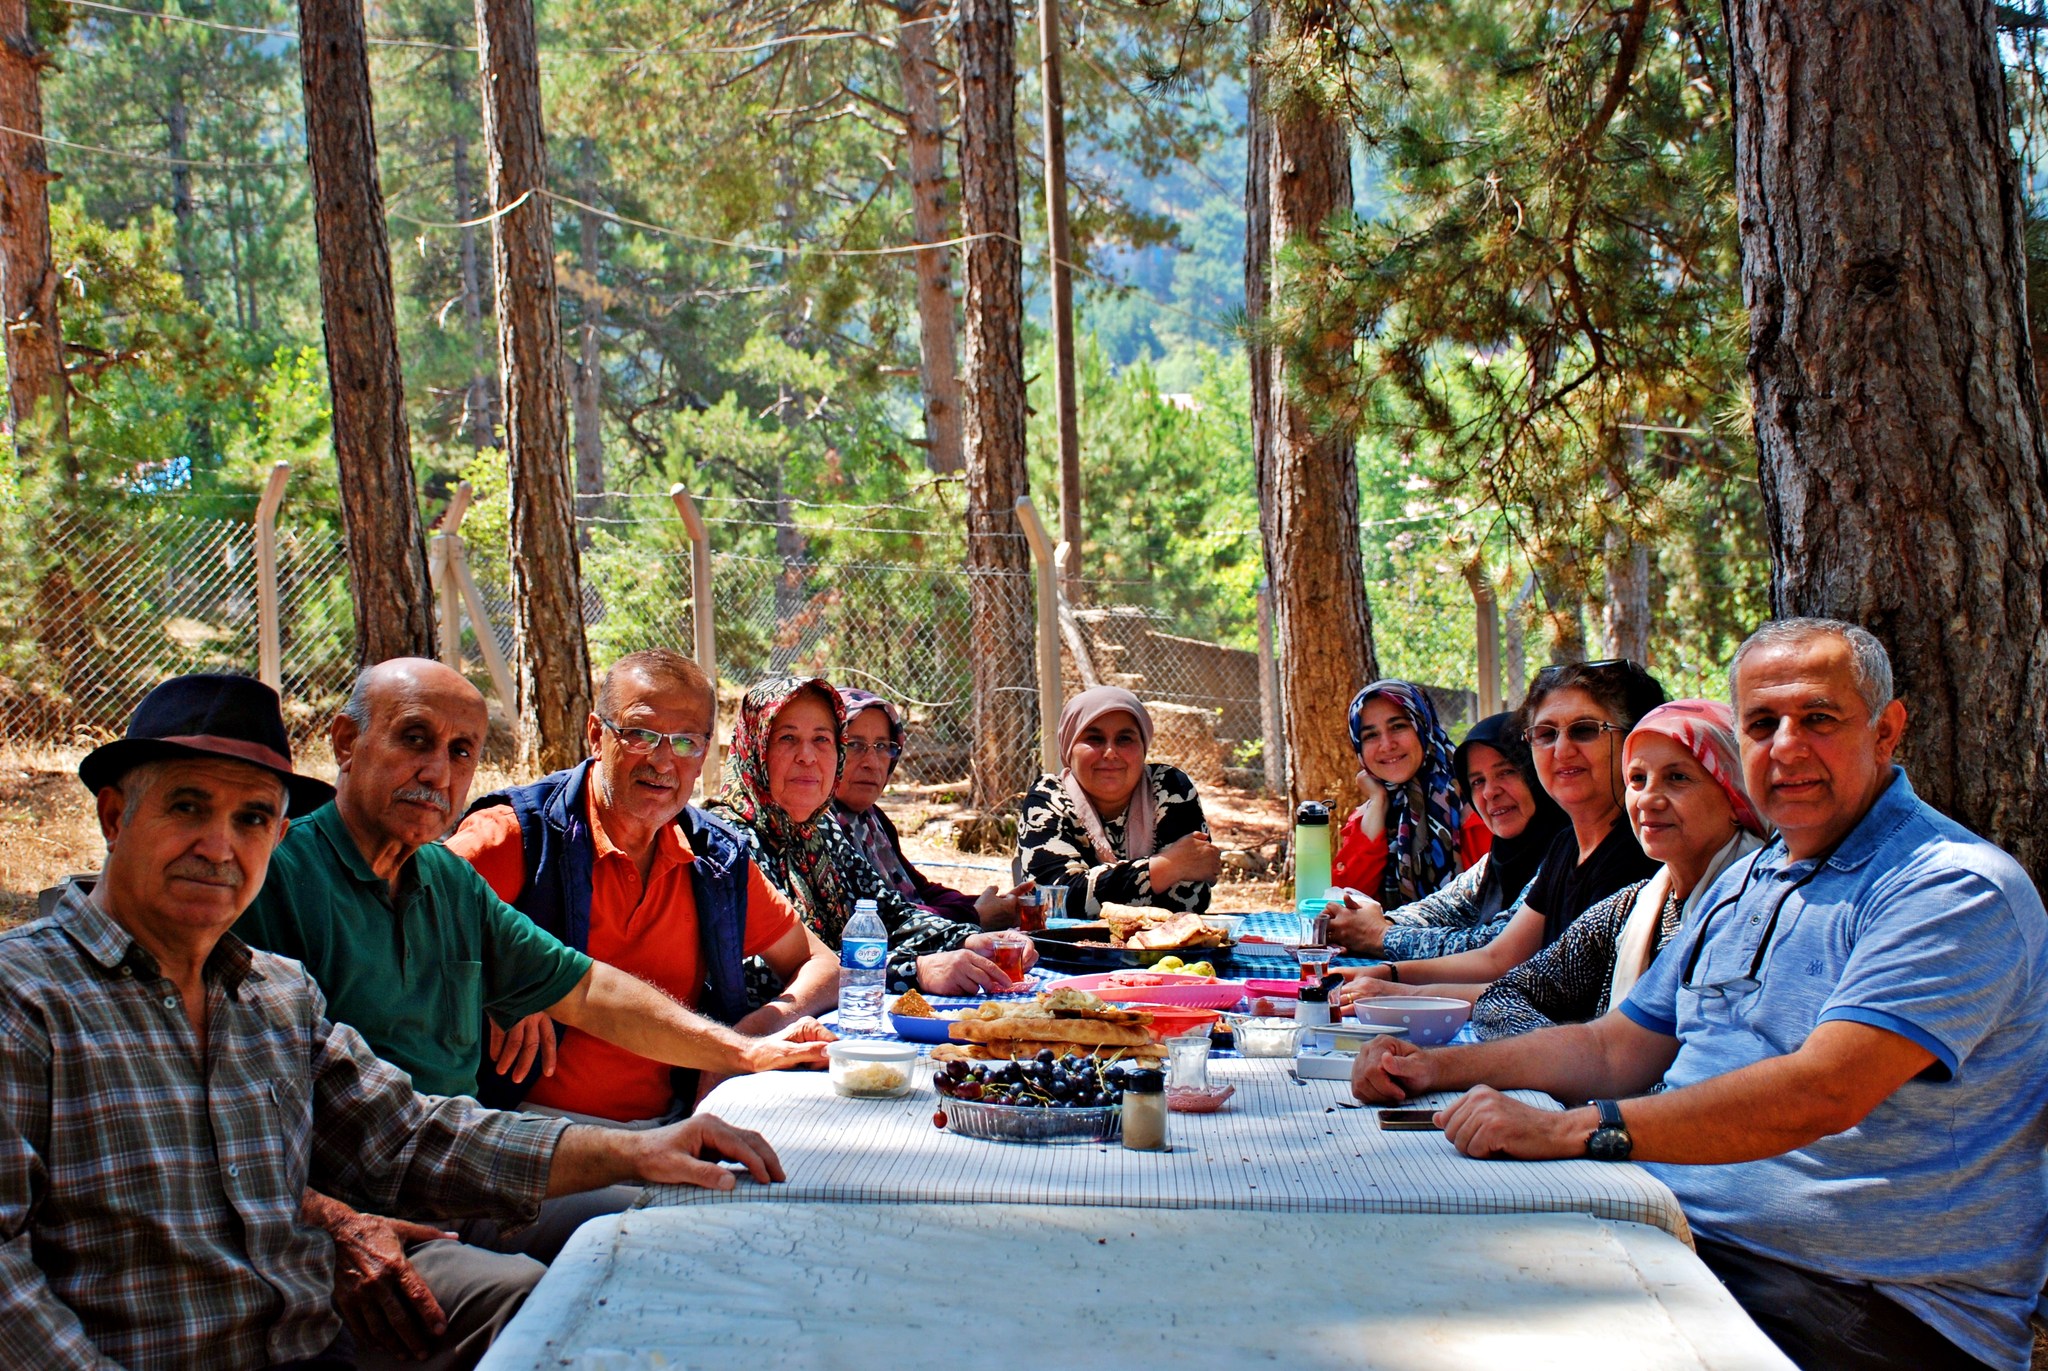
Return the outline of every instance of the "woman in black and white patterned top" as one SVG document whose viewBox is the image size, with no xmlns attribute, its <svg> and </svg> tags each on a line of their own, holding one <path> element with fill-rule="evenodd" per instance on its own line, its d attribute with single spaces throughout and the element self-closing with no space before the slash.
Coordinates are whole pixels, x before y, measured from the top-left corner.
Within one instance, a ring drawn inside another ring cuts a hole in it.
<svg viewBox="0 0 2048 1371">
<path fill-rule="evenodd" d="M 1220 852 L 1211 844 L 1199 797 L 1191 779 L 1175 767 L 1144 761 L 1153 735 L 1152 720 L 1134 693 L 1115 687 L 1099 687 L 1078 694 L 1063 708 L 1058 734 L 1063 771 L 1041 778 L 1026 795 L 1020 819 L 1017 867 L 1049 894 L 1049 912 L 1080 918 L 1095 918 L 1104 902 L 1192 912 L 1206 911 L 1220 867 Z"/>
</svg>

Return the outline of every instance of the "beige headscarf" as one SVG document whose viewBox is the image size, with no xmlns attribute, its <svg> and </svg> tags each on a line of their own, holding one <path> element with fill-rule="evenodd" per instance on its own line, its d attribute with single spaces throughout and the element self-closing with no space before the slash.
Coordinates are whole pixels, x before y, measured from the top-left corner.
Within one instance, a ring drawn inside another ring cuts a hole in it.
<svg viewBox="0 0 2048 1371">
<path fill-rule="evenodd" d="M 1149 775 L 1140 758 L 1138 783 L 1131 796 L 1125 818 L 1125 851 L 1120 855 L 1108 839 L 1103 820 L 1075 776 L 1070 765 L 1071 753 L 1081 733 L 1093 722 L 1111 713 L 1129 713 L 1134 719 L 1147 752 L 1154 735 L 1154 724 L 1140 699 L 1127 689 L 1102 685 L 1077 694 L 1065 704 L 1058 723 L 1057 740 L 1062 769 L 1058 781 L 1080 817 L 1101 863 L 1141 860 L 1153 854 L 1157 814 Z"/>
<path fill-rule="evenodd" d="M 1743 782 L 1731 708 L 1718 701 L 1691 699 L 1670 702 L 1647 713 L 1622 745 L 1624 767 L 1637 739 L 1654 733 L 1674 740 L 1694 756 L 1727 798 L 1737 826 L 1733 837 L 1717 851 L 1684 904 L 1689 915 L 1715 880 L 1733 861 L 1760 848 L 1767 828 L 1756 812 Z M 1610 987 L 1609 1008 L 1619 1005 L 1651 963 L 1670 883 L 1668 868 L 1661 868 L 1636 897 L 1618 940 Z"/>
</svg>

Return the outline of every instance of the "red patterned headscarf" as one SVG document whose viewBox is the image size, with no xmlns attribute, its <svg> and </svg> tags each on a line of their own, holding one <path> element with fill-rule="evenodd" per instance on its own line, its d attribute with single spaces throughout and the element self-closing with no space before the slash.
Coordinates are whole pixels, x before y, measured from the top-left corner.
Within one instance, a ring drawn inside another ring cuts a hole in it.
<svg viewBox="0 0 2048 1371">
<path fill-rule="evenodd" d="M 1671 739 L 1690 752 L 1726 795 L 1738 826 L 1761 837 L 1770 831 L 1755 811 L 1743 781 L 1731 707 L 1719 701 L 1694 698 L 1667 702 L 1644 715 L 1624 742 L 1623 761 L 1625 766 L 1637 738 L 1651 732 Z"/>
</svg>

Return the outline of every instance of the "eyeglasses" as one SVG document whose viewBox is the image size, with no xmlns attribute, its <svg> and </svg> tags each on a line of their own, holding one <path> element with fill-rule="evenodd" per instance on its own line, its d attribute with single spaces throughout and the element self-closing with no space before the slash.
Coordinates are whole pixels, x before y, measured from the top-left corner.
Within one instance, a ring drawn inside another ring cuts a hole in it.
<svg viewBox="0 0 2048 1371">
<path fill-rule="evenodd" d="M 1784 907 L 1791 895 L 1800 890 L 1826 868 L 1836 849 L 1832 847 L 1817 857 L 1809 871 L 1787 886 L 1775 903 L 1745 974 L 1714 982 L 1696 983 L 1695 978 L 1713 920 L 1725 907 L 1739 906 L 1753 880 L 1766 848 L 1754 855 L 1736 894 L 1718 902 L 1702 916 L 1697 934 L 1681 976 L 1681 988 L 1692 991 L 1702 999 L 1733 1000 L 1745 997 L 1760 988 L 1762 971 Z"/>
<path fill-rule="evenodd" d="M 678 758 L 692 758 L 705 754 L 709 743 L 708 735 L 688 732 L 668 733 L 651 729 L 622 727 L 600 715 L 601 726 L 611 731 L 627 751 L 637 754 L 650 754 L 657 750 L 663 741 L 667 741 Z"/>
<path fill-rule="evenodd" d="M 1625 657 L 1578 663 L 1562 663 L 1545 666 L 1536 674 L 1539 683 L 1569 670 L 1597 670 L 1615 668 L 1623 668 L 1643 673 L 1645 668 L 1631 659 Z"/>
<path fill-rule="evenodd" d="M 849 760 L 865 759 L 871 752 L 889 760 L 900 758 L 903 748 L 901 744 L 893 742 L 880 742 L 871 744 L 865 741 L 855 740 L 844 743 L 844 750 Z"/>
<path fill-rule="evenodd" d="M 1527 737 L 1531 747 L 1548 751 L 1556 746 L 1561 736 L 1582 747 L 1592 745 L 1604 732 L 1627 732 L 1620 726 L 1609 722 L 1591 719 L 1578 719 L 1561 729 L 1553 725 L 1535 725 L 1528 730 Z"/>
</svg>

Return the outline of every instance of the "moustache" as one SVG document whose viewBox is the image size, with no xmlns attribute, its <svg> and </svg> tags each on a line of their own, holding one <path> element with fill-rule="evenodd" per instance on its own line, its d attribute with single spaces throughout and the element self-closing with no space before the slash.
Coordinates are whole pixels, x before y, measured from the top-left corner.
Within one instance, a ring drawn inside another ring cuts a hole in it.
<svg viewBox="0 0 2048 1371">
<path fill-rule="evenodd" d="M 394 801 L 429 805 L 446 814 L 450 807 L 449 800 L 444 792 L 429 787 L 414 785 L 399 787 L 393 794 Z"/>
<path fill-rule="evenodd" d="M 634 767 L 629 777 L 630 781 L 642 781 L 662 785 L 671 785 L 676 783 L 677 776 L 652 765 L 642 764 Z"/>
<path fill-rule="evenodd" d="M 188 856 L 176 860 L 167 867 L 165 872 L 166 878 L 182 878 L 238 890 L 245 882 L 246 877 L 238 861 L 231 860 L 217 864 L 195 856 Z"/>
</svg>

